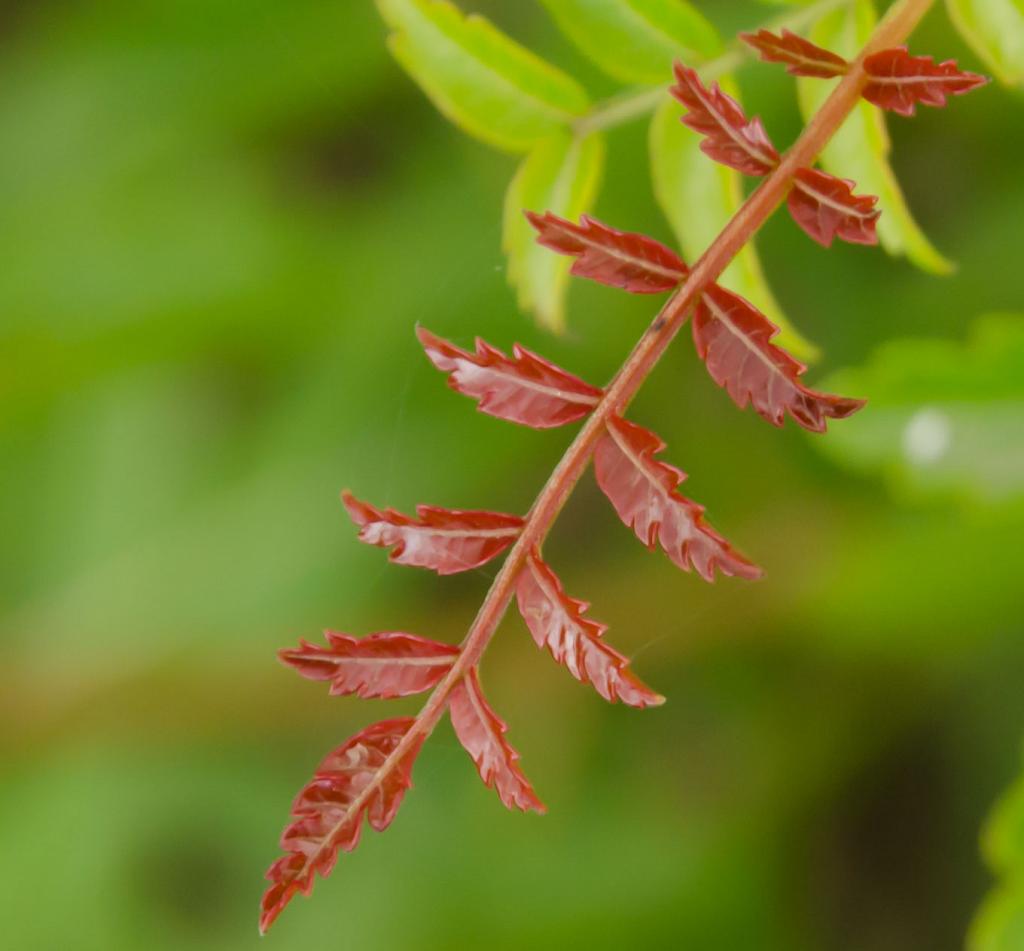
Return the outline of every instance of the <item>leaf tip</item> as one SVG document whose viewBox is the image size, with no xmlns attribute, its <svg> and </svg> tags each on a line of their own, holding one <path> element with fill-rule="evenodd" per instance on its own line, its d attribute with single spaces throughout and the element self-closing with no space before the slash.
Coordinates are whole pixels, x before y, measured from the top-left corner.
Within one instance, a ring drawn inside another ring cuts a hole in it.
<svg viewBox="0 0 1024 951">
<path fill-rule="evenodd" d="M 340 498 L 343 505 L 351 520 L 359 527 L 364 526 L 370 518 L 371 512 L 367 504 L 357 499 L 351 491 L 346 488 L 340 494 Z"/>
<path fill-rule="evenodd" d="M 832 418 L 837 419 L 844 419 L 849 417 L 864 408 L 868 401 L 866 398 L 841 398 L 834 401 Z"/>
<path fill-rule="evenodd" d="M 259 937 L 264 937 L 291 899 L 293 892 L 287 889 L 283 889 L 279 883 L 273 882 L 266 891 L 261 901 L 261 909 L 259 918 L 258 929 Z"/>
<path fill-rule="evenodd" d="M 933 254 L 929 255 L 926 262 L 917 261 L 917 263 L 936 276 L 943 277 L 948 277 L 954 275 L 959 269 L 959 263 L 932 249 Z"/>
<path fill-rule="evenodd" d="M 543 230 L 546 219 L 552 214 L 549 212 L 543 214 L 527 209 L 523 209 L 523 214 L 532 227 L 539 232 Z"/>
<path fill-rule="evenodd" d="M 426 352 L 428 357 L 433 363 L 432 351 L 437 351 L 442 348 L 443 341 L 421 324 L 418 321 L 415 326 L 415 334 L 421 346 Z"/>
<path fill-rule="evenodd" d="M 745 578 L 745 580 L 756 581 L 762 580 L 765 576 L 765 572 L 763 568 L 751 562 L 747 562 L 747 567 L 743 570 L 747 573 L 737 572 L 740 576 Z"/>
</svg>

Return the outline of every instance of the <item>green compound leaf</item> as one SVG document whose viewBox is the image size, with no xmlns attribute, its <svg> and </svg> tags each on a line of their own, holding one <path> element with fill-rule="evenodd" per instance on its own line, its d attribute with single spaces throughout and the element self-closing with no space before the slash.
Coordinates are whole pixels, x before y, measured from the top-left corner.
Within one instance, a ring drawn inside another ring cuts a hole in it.
<svg viewBox="0 0 1024 951">
<path fill-rule="evenodd" d="M 678 58 L 693 66 L 722 53 L 722 44 L 715 29 L 697 10 L 684 0 L 541 0 L 560 28 L 578 48 L 610 76 L 628 83 L 667 83 L 671 81 L 672 63 Z"/>
<path fill-rule="evenodd" d="M 816 442 L 821 450 L 852 469 L 885 474 L 898 489 L 913 495 L 959 496 L 986 503 L 1006 503 L 1024 497 L 1024 316 L 1004 314 L 978 319 L 968 342 L 914 339 L 891 342 L 879 350 L 866 367 L 838 372 L 821 384 L 828 390 L 838 387 L 869 400 L 868 410 L 830 431 L 830 439 Z"/>
<path fill-rule="evenodd" d="M 681 107 L 667 95 L 654 116 L 650 130 L 650 152 L 652 176 L 656 198 L 671 225 L 686 259 L 692 263 L 704 252 L 743 201 L 740 173 L 710 160 L 700 149 L 701 137 L 680 122 Z M 752 242 L 748 242 L 722 275 L 719 283 L 749 300 L 782 330 L 775 342 L 798 358 L 809 361 L 817 355 L 817 348 L 798 333 L 783 314 L 768 285 Z M 724 78 L 719 81 L 728 95 L 737 96 L 735 84 Z"/>
<path fill-rule="evenodd" d="M 1024 776 L 1021 776 L 997 804 L 982 835 L 983 852 L 990 867 L 1001 879 L 1000 883 L 985 900 L 971 927 L 968 943 L 969 951 L 1018 951 L 1024 947 Z"/>
<path fill-rule="evenodd" d="M 498 31 L 490 22 L 476 15 L 466 16 L 447 0 L 376 0 L 380 14 L 393 31 L 388 42 L 393 55 L 446 117 L 469 134 L 500 149 L 522 153 L 587 111 L 588 98 L 577 82 Z"/>
<path fill-rule="evenodd" d="M 1000 81 L 1008 85 L 1024 85 L 1024 0 L 947 0 L 946 4 L 951 19 L 965 41 Z"/>
<path fill-rule="evenodd" d="M 913 218 L 888 159 L 891 147 L 884 116 L 878 108 L 862 101 L 822 152 L 821 163 L 826 170 L 840 177 L 855 180 L 859 194 L 877 195 L 882 213 L 876 226 L 881 245 L 893 256 L 903 255 L 923 270 L 937 274 L 948 274 L 954 266 L 934 248 Z M 877 21 L 872 0 L 857 0 L 852 6 L 828 14 L 812 29 L 809 37 L 813 43 L 852 59 L 868 39 Z M 817 79 L 797 79 L 801 111 L 808 120 L 824 102 L 836 82 Z"/>
<path fill-rule="evenodd" d="M 605 149 L 603 137 L 596 133 L 580 139 L 563 130 L 542 142 L 522 161 L 506 193 L 503 224 L 503 248 L 508 257 L 508 278 L 517 291 L 520 308 L 533 313 L 542 326 L 557 332 L 564 330 L 564 303 L 568 284 L 570 261 L 537 244 L 535 232 L 524 215 L 524 210 L 547 211 L 574 220 L 591 208 L 596 197 L 604 165 Z"/>
</svg>

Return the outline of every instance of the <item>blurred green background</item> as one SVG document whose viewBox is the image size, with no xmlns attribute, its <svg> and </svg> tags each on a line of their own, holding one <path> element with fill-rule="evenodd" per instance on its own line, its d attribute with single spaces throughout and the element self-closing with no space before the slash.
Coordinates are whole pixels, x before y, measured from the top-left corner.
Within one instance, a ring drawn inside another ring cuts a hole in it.
<svg viewBox="0 0 1024 951">
<path fill-rule="evenodd" d="M 501 194 L 516 162 L 477 145 L 446 124 L 386 53 L 384 26 L 367 0 L 119 0 L 35 3 L 0 3 L 0 566 L 2 945 L 17 951 L 256 948 L 257 901 L 292 797 L 325 753 L 368 722 L 418 705 L 337 699 L 278 665 L 274 651 L 330 627 L 358 634 L 401 628 L 451 642 L 461 639 L 495 568 L 447 579 L 387 565 L 384 553 L 358 545 L 336 496 L 346 485 L 378 504 L 526 509 L 569 438 L 568 432 L 535 433 L 487 418 L 447 390 L 412 336 L 415 322 L 465 345 L 478 333 L 505 349 L 517 340 L 598 384 L 609 378 L 652 313 L 652 302 L 591 285 L 572 287 L 567 338 L 551 338 L 517 311 L 499 247 Z M 731 404 L 681 340 L 641 393 L 632 415 L 661 433 L 717 528 L 768 569 L 764 582 L 706 585 L 638 545 L 586 479 L 547 546 L 551 562 L 668 704 L 644 713 L 606 705 L 534 648 L 519 619 L 510 615 L 484 662 L 487 690 L 550 813 L 545 819 L 506 813 L 444 725 L 424 749 L 400 816 L 286 912 L 262 946 L 385 949 L 518 948 L 957 949 L 989 881 L 976 844 L 986 813 L 1017 771 L 1024 712 L 1024 466 L 1020 465 L 1023 362 L 1005 361 L 999 388 L 982 365 L 953 393 L 979 438 L 963 475 L 934 484 L 819 450 L 790 424 L 781 432 Z M 924 336 L 963 342 L 977 314 L 1023 310 L 1024 99 L 992 85 L 947 109 L 891 122 L 897 171 L 920 222 L 959 272 L 932 278 L 873 248 L 820 249 L 778 214 L 759 239 L 764 264 L 789 315 L 826 355 L 808 378 L 866 364 L 886 340 Z M 643 122 L 613 132 L 600 217 L 668 240 L 648 186 Z M 615 89 L 559 35 L 537 4 L 514 0 L 466 2 L 603 94 Z M 749 106 L 785 145 L 800 129 L 791 81 L 778 68 L 747 66 L 738 75 Z M 980 68 L 937 8 L 913 46 Z M 710 1 L 701 7 L 725 30 L 764 22 L 764 6 Z"/>
</svg>

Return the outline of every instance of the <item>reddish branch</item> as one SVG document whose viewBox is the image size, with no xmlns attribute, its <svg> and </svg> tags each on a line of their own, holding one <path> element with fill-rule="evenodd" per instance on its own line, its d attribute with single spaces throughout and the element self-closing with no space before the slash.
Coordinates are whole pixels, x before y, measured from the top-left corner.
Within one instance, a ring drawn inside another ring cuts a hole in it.
<svg viewBox="0 0 1024 951">
<path fill-rule="evenodd" d="M 533 425 L 555 425 L 587 415 L 586 421 L 524 518 L 421 507 L 415 519 L 345 497 L 365 541 L 394 549 L 391 559 L 444 572 L 476 566 L 512 546 L 457 654 L 412 635 L 385 632 L 362 644 L 344 635 L 331 635 L 326 649 L 306 643 L 283 657 L 306 676 L 332 682 L 332 690 L 374 696 L 402 695 L 435 685 L 418 717 L 387 721 L 362 731 L 330 755 L 298 797 L 282 843 L 287 852 L 270 870 L 271 886 L 264 898 L 261 930 L 265 930 L 297 891 L 310 892 L 315 875 L 329 872 L 338 851 L 354 848 L 364 818 L 378 831 L 390 822 L 410 781 L 411 761 L 446 709 L 486 783 L 495 787 L 507 805 L 539 810 L 543 808 L 516 765 L 517 755 L 504 739 L 505 725 L 483 700 L 476 668 L 512 598 L 518 593 L 536 641 L 604 696 L 642 707 L 662 700 L 633 676 L 624 658 L 602 642 L 603 626 L 584 618 L 584 604 L 568 597 L 540 557 L 540 547 L 596 450 L 603 453 L 598 479 L 623 518 L 647 544 L 660 543 L 677 563 L 711 578 L 716 570 L 752 578 L 758 572 L 703 521 L 702 509 L 674 492 L 682 473 L 652 458 L 661 441 L 621 418 L 627 406 L 696 306 L 705 302 L 697 349 L 731 345 L 721 335 L 739 322 L 756 322 L 748 334 L 766 373 L 781 374 L 803 402 L 793 416 L 810 428 L 824 428 L 824 416 L 844 416 L 857 407 L 798 388 L 799 366 L 783 362 L 770 343 L 771 329 L 736 311 L 714 282 L 789 193 L 873 82 L 884 107 L 905 111 L 916 101 L 934 104 L 945 93 L 965 91 L 976 79 L 910 56 L 869 58 L 902 43 L 935 0 L 897 0 L 857 58 L 848 62 L 787 38 L 759 37 L 760 47 L 777 61 L 843 70 L 838 85 L 790 150 L 780 157 L 763 134 L 715 90 L 705 90 L 682 70 L 680 95 L 698 115 L 690 125 L 713 138 L 723 131 L 713 115 L 724 110 L 735 132 L 732 149 L 720 136 L 721 160 L 743 155 L 765 178 L 692 268 L 638 236 L 612 231 L 618 258 L 610 273 L 602 254 L 600 224 L 585 220 L 581 226 L 537 218 L 545 227 L 568 225 L 551 243 L 577 256 L 576 273 L 604 280 L 610 274 L 621 287 L 653 291 L 650 281 L 678 287 L 603 393 L 520 348 L 510 358 L 480 342 L 472 354 L 421 331 L 421 338 L 434 364 L 449 374 L 451 387 L 478 400 L 482 411 Z M 641 514 L 634 510 L 620 455 L 643 470 L 651 500 Z M 748 379 L 727 379 L 724 369 L 719 375 L 739 402 L 757 389 Z M 511 373 L 529 380 L 528 389 L 510 400 L 502 382 Z M 842 231 L 823 220 L 819 240 Z M 864 221 L 874 213 L 862 206 Z"/>
</svg>

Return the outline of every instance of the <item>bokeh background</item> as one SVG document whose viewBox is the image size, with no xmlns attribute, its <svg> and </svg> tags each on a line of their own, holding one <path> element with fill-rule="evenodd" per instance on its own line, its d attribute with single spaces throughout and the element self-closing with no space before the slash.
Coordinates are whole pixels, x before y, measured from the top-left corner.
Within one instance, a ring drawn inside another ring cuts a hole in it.
<svg viewBox="0 0 1024 951">
<path fill-rule="evenodd" d="M 515 161 L 481 148 L 443 121 L 385 51 L 385 29 L 367 0 L 66 0 L 6 2 L 0 5 L 0 720 L 1 944 L 16 951 L 255 948 L 257 899 L 292 797 L 324 753 L 372 719 L 417 708 L 415 700 L 384 704 L 332 698 L 276 663 L 274 650 L 330 627 L 358 634 L 396 628 L 460 640 L 495 569 L 447 579 L 387 565 L 384 553 L 358 545 L 336 496 L 347 485 L 379 504 L 526 509 L 567 441 L 567 432 L 536 433 L 487 418 L 447 390 L 412 336 L 415 322 L 466 345 L 477 332 L 503 348 L 518 340 L 597 383 L 609 378 L 650 316 L 652 303 L 591 285 L 572 288 L 568 337 L 552 339 L 517 311 L 499 246 L 501 196 Z M 917 492 L 911 482 L 819 452 L 807 434 L 737 411 L 680 341 L 644 388 L 633 415 L 662 434 L 718 527 L 768 569 L 764 582 L 706 585 L 635 543 L 588 479 L 572 499 L 547 548 L 570 593 L 589 599 L 644 678 L 670 697 L 665 707 L 644 713 L 606 705 L 535 649 L 517 617 L 509 616 L 485 662 L 484 679 L 550 815 L 507 814 L 443 724 L 418 760 L 414 789 L 387 835 L 370 835 L 306 901 L 296 900 L 261 946 L 379 949 L 523 948 L 956 949 L 990 880 L 978 853 L 978 832 L 996 796 L 1018 771 L 1024 708 L 1024 506 L 1019 478 L 995 498 L 968 491 Z M 886 340 L 925 336 L 964 341 L 977 314 L 1023 310 L 1024 100 L 993 85 L 947 109 L 892 123 L 896 167 L 917 216 L 959 272 L 937 279 L 873 249 L 814 246 L 780 214 L 765 227 L 759 246 L 775 290 L 796 323 L 826 354 L 811 377 L 865 364 Z M 643 122 L 614 132 L 600 217 L 669 239 L 648 187 Z M 465 3 L 606 94 L 614 87 L 567 44 L 536 4 L 513 0 Z M 780 69 L 747 67 L 738 74 L 749 105 L 785 144 L 800 128 L 790 82 Z M 914 46 L 979 66 L 936 9 Z M 997 447 L 1020 437 L 1020 415 L 986 414 L 985 394 L 960 393 Z M 764 6 L 718 2 L 701 5 L 724 29 L 763 22 Z"/>
</svg>

